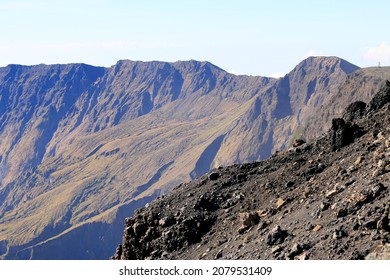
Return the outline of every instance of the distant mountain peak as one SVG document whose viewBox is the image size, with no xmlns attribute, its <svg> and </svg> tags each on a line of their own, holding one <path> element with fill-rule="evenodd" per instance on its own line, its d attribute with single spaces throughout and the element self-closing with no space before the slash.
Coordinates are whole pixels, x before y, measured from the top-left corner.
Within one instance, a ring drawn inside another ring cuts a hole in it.
<svg viewBox="0 0 390 280">
<path fill-rule="evenodd" d="M 334 56 L 310 56 L 302 61 L 295 67 L 293 71 L 297 69 L 307 69 L 309 68 L 324 71 L 322 70 L 329 71 L 334 71 L 335 68 L 338 67 L 344 72 L 347 74 L 349 74 L 361 68 L 341 58 Z"/>
<path fill-rule="evenodd" d="M 186 71 L 199 71 L 203 69 L 208 69 L 212 71 L 216 71 L 218 72 L 223 71 L 221 72 L 226 72 L 226 71 L 208 61 L 207 61 L 187 60 L 183 61 L 180 60 L 173 63 L 174 67 L 179 68 L 177 69 L 182 69 Z"/>
</svg>

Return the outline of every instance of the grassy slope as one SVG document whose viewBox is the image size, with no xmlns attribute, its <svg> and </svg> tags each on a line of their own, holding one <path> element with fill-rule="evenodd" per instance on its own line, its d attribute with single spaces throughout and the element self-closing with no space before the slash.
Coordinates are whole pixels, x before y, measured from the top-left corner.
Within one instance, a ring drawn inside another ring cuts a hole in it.
<svg viewBox="0 0 390 280">
<path fill-rule="evenodd" d="M 190 172 L 194 169 L 195 162 L 207 145 L 220 135 L 226 133 L 234 122 L 248 107 L 247 103 L 242 104 L 228 101 L 219 104 L 204 98 L 196 102 L 204 102 L 201 107 L 202 111 L 213 110 L 215 113 L 194 121 L 176 119 L 169 121 L 159 119 L 159 115 L 178 114 L 174 103 L 148 115 L 93 134 L 80 137 L 54 158 L 48 160 L 39 166 L 40 173 L 44 174 L 47 170 L 51 170 L 49 178 L 35 176 L 39 184 L 39 190 L 29 189 L 29 198 L 5 214 L 0 225 L 0 239 L 7 239 L 12 247 L 38 241 L 45 228 L 50 227 L 57 228 L 58 236 L 86 223 L 102 220 L 108 223 L 114 219 L 118 207 L 144 196 L 150 195 L 156 190 L 162 188 L 166 189 L 181 181 L 188 181 Z M 161 175 L 160 179 L 144 192 L 136 195 L 137 187 L 147 183 L 155 175 L 154 171 L 171 162 L 173 162 Z M 192 109 L 192 114 L 201 114 Z M 16 196 L 21 194 L 15 189 Z M 180 103 L 181 108 L 187 106 Z"/>
<path fill-rule="evenodd" d="M 272 145 L 283 146 L 288 139 L 281 140 L 277 137 L 273 137 L 270 131 L 258 138 L 263 132 L 263 121 L 268 120 L 267 125 L 274 127 L 276 135 L 288 135 L 297 126 L 296 117 L 288 116 L 282 119 L 270 121 L 270 114 L 264 117 L 260 114 L 252 120 L 248 121 L 255 112 L 257 98 L 270 101 L 261 105 L 261 111 L 266 111 L 269 106 L 276 108 L 275 96 L 268 96 L 267 90 L 274 84 L 274 80 L 267 84 L 255 77 L 242 77 L 241 84 L 232 87 L 234 76 L 218 73 L 220 85 L 207 94 L 201 94 L 203 87 L 195 94 L 186 96 L 184 101 L 178 100 L 165 104 L 160 108 L 138 118 L 130 118 L 118 124 L 92 133 L 87 131 L 93 123 L 71 130 L 67 130 L 75 121 L 71 120 L 63 125 L 62 129 L 48 145 L 48 150 L 56 148 L 54 157 L 47 154 L 32 175 L 18 177 L 9 197 L 21 200 L 0 219 L 0 240 L 8 240 L 10 246 L 33 246 L 59 239 L 91 224 L 101 223 L 110 224 L 119 219 L 121 210 L 144 198 L 169 189 L 175 185 L 190 180 L 190 173 L 195 169 L 195 164 L 205 149 L 220 135 L 227 134 L 213 163 L 214 166 L 230 164 L 239 161 L 246 160 L 270 139 Z M 111 90 L 120 94 L 120 88 L 126 80 L 126 71 Z M 190 78 L 183 82 L 183 88 L 192 88 L 196 86 Z M 134 87 L 138 89 L 150 86 L 147 82 L 142 81 Z M 108 102 L 105 106 L 112 106 L 108 92 L 101 102 Z M 115 114 L 115 107 L 112 112 L 104 112 L 104 119 Z"/>
</svg>

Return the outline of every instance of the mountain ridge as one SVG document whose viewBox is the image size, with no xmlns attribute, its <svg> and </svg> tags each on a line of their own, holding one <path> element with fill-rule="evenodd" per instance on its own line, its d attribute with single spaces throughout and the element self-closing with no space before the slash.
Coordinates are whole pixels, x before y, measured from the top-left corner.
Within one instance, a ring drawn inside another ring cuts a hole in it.
<svg viewBox="0 0 390 280">
<path fill-rule="evenodd" d="M 300 82 L 290 84 L 290 76 L 284 79 L 250 76 L 236 76 L 206 62 L 144 63 L 124 60 L 114 66 L 106 68 L 77 64 L 70 66 L 11 67 L 15 73 L 9 74 L 10 69 L 0 68 L 0 134 L 3 140 L 0 144 L 0 217 L 0 241 L 4 248 L 0 252 L 3 258 L 108 258 L 119 240 L 123 221 L 132 211 L 175 186 L 218 166 L 267 158 L 277 150 L 285 149 L 298 130 L 300 118 L 305 119 L 307 114 L 298 110 L 324 90 L 316 84 L 308 100 L 300 98 L 301 90 L 291 95 L 290 89 Z M 340 67 L 341 59 L 321 57 L 311 59 L 314 69 L 325 80 L 329 75 L 329 84 L 336 88 L 342 85 L 349 76 Z M 67 251 L 73 238 L 80 240 L 79 248 Z M 305 94 L 312 79 L 308 79 L 300 87 Z M 303 74 L 293 70 L 298 82 Z M 307 111 L 315 111 L 320 107 L 312 105 Z M 328 62 L 332 71 L 323 72 Z M 204 154 L 214 154 L 214 158 L 205 158 Z"/>
</svg>

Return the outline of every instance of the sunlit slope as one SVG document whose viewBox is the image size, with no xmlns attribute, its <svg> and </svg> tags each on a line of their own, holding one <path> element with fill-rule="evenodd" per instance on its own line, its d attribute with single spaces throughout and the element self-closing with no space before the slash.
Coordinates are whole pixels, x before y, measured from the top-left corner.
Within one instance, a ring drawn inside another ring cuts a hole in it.
<svg viewBox="0 0 390 280">
<path fill-rule="evenodd" d="M 337 94 L 359 67 L 335 57 L 313 57 L 302 62 L 282 79 L 232 75 L 207 62 L 181 61 L 173 63 L 121 61 L 107 69 L 82 64 L 23 66 L 13 65 L 0 69 L 0 244 L 0 254 L 3 258 L 80 259 L 107 259 L 121 240 L 124 218 L 160 194 L 168 191 L 174 186 L 199 176 L 218 166 L 267 158 L 276 150 L 287 148 L 292 138 L 297 137 L 311 112 L 322 110 L 321 104 Z"/>
<path fill-rule="evenodd" d="M 99 69 L 99 76 L 83 89 L 70 102 L 69 106 L 61 111 L 62 103 L 52 105 L 63 93 L 62 99 L 66 99 L 74 87 L 73 82 L 81 79 L 90 66 L 80 65 L 67 66 L 79 77 L 66 81 L 59 73 L 56 87 L 64 86 L 59 90 L 40 88 L 43 84 L 38 82 L 26 92 L 22 91 L 19 100 L 26 99 L 30 102 L 27 113 L 19 110 L 24 122 L 5 122 L 3 131 L 10 129 L 22 131 L 3 150 L 0 238 L 4 247 L 2 253 L 12 257 L 17 257 L 16 251 L 39 243 L 84 224 L 100 219 L 111 224 L 117 215 L 116 210 L 120 205 L 132 205 L 134 200 L 161 192 L 182 181 L 189 180 L 202 153 L 215 138 L 225 135 L 259 89 L 270 87 L 275 80 L 258 77 L 238 77 L 227 73 L 208 63 L 192 62 L 179 62 L 172 64 L 155 62 L 145 63 L 122 61 L 110 69 Z M 2 70 L 13 73 L 13 81 L 8 88 L 13 89 L 16 78 L 30 79 L 35 67 L 12 66 Z M 19 105 L 7 104 L 4 116 L 9 118 Z M 43 69 L 40 74 L 45 77 L 50 68 L 64 66 L 38 66 Z M 44 79 L 35 73 L 34 80 Z M 248 84 L 254 84 L 253 89 L 247 89 Z M 212 165 L 212 160 L 205 169 L 209 170 Z M 84 258 L 78 254 L 75 258 Z"/>
</svg>

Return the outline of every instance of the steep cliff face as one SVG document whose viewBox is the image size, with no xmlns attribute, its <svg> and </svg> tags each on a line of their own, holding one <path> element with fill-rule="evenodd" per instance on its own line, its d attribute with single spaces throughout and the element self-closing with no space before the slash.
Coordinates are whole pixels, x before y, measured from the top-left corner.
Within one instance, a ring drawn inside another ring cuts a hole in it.
<svg viewBox="0 0 390 280">
<path fill-rule="evenodd" d="M 81 64 L 24 66 L 13 65 L 0 69 L 0 229 L 0 254 L 4 258 L 61 258 L 65 259 L 108 258 L 121 237 L 121 222 L 133 211 L 176 185 L 202 175 L 215 166 L 268 158 L 274 150 L 286 147 L 297 128 L 304 122 L 310 107 L 320 108 L 322 95 L 334 95 L 333 89 L 341 87 L 348 78 L 347 74 L 356 67 L 340 59 L 322 57 L 305 60 L 283 79 L 232 75 L 207 62 L 181 61 L 175 63 L 122 61 L 109 68 L 101 68 Z M 74 238 L 79 241 L 78 249 L 66 250 Z"/>
<path fill-rule="evenodd" d="M 309 140 L 314 139 L 330 128 L 331 120 L 333 118 L 340 117 L 346 105 L 358 101 L 369 102 L 374 95 L 384 84 L 386 79 L 390 77 L 390 67 L 374 67 L 368 68 L 360 69 L 348 75 L 344 83 L 340 87 L 335 88 L 322 98 L 321 102 L 318 102 L 314 110 L 309 111 L 306 118 L 302 123 L 300 131 L 301 136 Z"/>
<path fill-rule="evenodd" d="M 244 114 L 240 117 L 236 125 L 226 137 L 224 145 L 217 156 L 216 162 L 224 165 L 261 159 L 267 159 L 275 150 L 284 150 L 291 145 L 291 139 L 305 136 L 301 132 L 303 125 L 307 123 L 313 114 L 318 111 L 325 99 L 333 95 L 346 80 L 349 74 L 360 68 L 337 57 L 310 57 L 302 62 L 284 77 L 278 80 L 275 84 L 262 94 L 255 96 L 252 100 Z M 317 119 L 316 126 L 320 128 L 311 136 L 316 137 L 327 130 L 321 128 L 325 126 L 323 120 Z"/>
<path fill-rule="evenodd" d="M 0 69 L 0 89 L 1 95 L 0 104 L 0 128 L 2 139 L 0 146 L 1 161 L 0 180 L 2 186 L 10 182 L 22 172 L 35 167 L 41 163 L 46 151 L 46 145 L 51 141 L 61 122 L 68 118 L 67 114 L 71 111 L 79 97 L 90 89 L 94 82 L 104 73 L 104 69 L 81 65 L 57 65 L 51 66 L 41 65 L 32 67 L 13 65 Z"/>
</svg>

